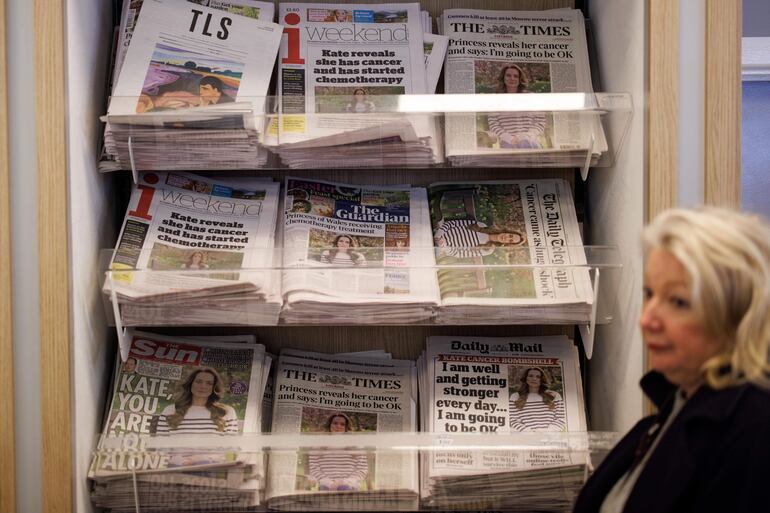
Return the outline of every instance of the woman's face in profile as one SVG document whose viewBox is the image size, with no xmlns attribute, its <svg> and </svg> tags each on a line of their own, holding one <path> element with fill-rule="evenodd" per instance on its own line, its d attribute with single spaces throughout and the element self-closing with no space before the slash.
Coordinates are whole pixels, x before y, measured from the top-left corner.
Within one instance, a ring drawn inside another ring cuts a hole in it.
<svg viewBox="0 0 770 513">
<path fill-rule="evenodd" d="M 504 83 L 508 92 L 515 92 L 518 88 L 520 84 L 520 75 L 519 71 L 515 68 L 509 68 L 505 70 L 504 79 Z"/>
<path fill-rule="evenodd" d="M 643 339 L 650 356 L 650 366 L 661 373 L 672 383 L 679 386 L 698 385 L 701 378 L 701 366 L 710 358 L 720 352 L 722 345 L 717 339 L 707 334 L 703 321 L 693 307 L 692 286 L 691 280 L 685 268 L 675 256 L 666 250 L 654 249 L 649 253 L 644 274 L 643 305 L 640 323 Z"/>
<path fill-rule="evenodd" d="M 335 433 L 342 433 L 346 432 L 346 425 L 347 423 L 345 418 L 340 416 L 336 416 L 331 419 L 330 425 L 330 432 Z"/>
<path fill-rule="evenodd" d="M 535 369 L 530 369 L 527 374 L 526 380 L 528 387 L 529 385 L 530 390 L 534 389 L 535 390 L 539 389 L 541 384 L 542 378 L 541 372 Z"/>
<path fill-rule="evenodd" d="M 193 398 L 203 398 L 207 399 L 213 393 L 215 381 L 215 377 L 211 374 L 207 372 L 199 372 L 193 381 L 191 387 L 191 391 Z"/>
</svg>

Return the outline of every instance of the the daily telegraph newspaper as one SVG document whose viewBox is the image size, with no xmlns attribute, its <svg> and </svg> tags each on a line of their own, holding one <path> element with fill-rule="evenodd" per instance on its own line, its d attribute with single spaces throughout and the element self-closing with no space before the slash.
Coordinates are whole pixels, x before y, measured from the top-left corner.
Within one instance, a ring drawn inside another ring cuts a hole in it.
<svg viewBox="0 0 770 513">
<path fill-rule="evenodd" d="M 329 437 L 358 433 L 374 435 L 384 432 L 413 432 L 416 428 L 416 369 L 412 361 L 310 353 L 289 350 L 282 352 L 278 363 L 272 431 L 276 433 L 318 434 L 328 433 Z M 301 448 L 297 451 L 272 452 L 269 459 L 266 498 L 271 509 L 285 509 L 329 507 L 343 509 L 379 509 L 416 507 L 418 495 L 418 472 L 416 451 L 378 451 L 359 446 L 337 446 Z M 357 437 L 355 445 L 365 444 L 365 437 Z"/>
<path fill-rule="evenodd" d="M 489 315 L 494 315 L 494 307 L 502 307 L 497 314 L 508 319 L 533 320 L 547 311 L 553 320 L 580 322 L 588 317 L 593 300 L 591 284 L 570 186 L 566 181 L 558 179 L 499 181 L 432 184 L 428 189 L 439 283 L 442 299 L 442 316 L 471 319 L 481 308 Z"/>
<path fill-rule="evenodd" d="M 105 284 L 105 292 L 115 291 L 120 297 L 137 302 L 178 299 L 242 292 L 261 294 L 263 301 L 279 294 L 279 277 L 272 271 L 279 184 L 271 181 L 241 178 L 214 179 L 181 172 L 140 172 L 138 185 L 134 186 L 126 215 L 110 266 L 110 270 L 123 272 L 109 272 Z"/>
<path fill-rule="evenodd" d="M 434 273 L 430 272 L 434 265 L 426 189 L 407 186 L 380 186 L 354 185 L 286 177 L 283 233 L 284 255 L 283 290 L 287 303 L 283 318 L 292 319 L 292 308 L 299 314 L 301 303 L 315 311 L 326 306 L 333 318 L 353 321 L 364 312 L 377 313 L 385 317 L 402 315 L 405 320 L 428 319 L 438 302 L 438 290 Z"/>
<path fill-rule="evenodd" d="M 271 135 L 273 143 L 283 145 L 315 139 L 398 120 L 392 113 L 397 107 L 398 95 L 428 93 L 423 43 L 423 34 L 419 4 L 340 4 L 280 3 L 278 17 L 286 35 L 281 45 L 276 91 L 282 101 L 280 122 Z M 415 119 L 414 127 L 418 137 L 432 136 L 430 119 Z"/>
<path fill-rule="evenodd" d="M 197 112 L 204 119 L 214 111 L 226 115 L 243 115 L 242 128 L 259 128 L 271 75 L 267 70 L 272 70 L 280 42 L 282 28 L 274 23 L 224 11 L 184 0 L 144 0 L 108 110 L 110 122 L 155 124 L 170 119 L 180 122 L 194 119 Z M 185 110 L 174 118 L 173 112 Z"/>
<path fill-rule="evenodd" d="M 102 436 L 91 470 L 91 477 L 96 479 L 133 473 L 190 470 L 231 466 L 239 462 L 233 451 L 194 452 L 196 436 L 259 432 L 261 425 L 261 400 L 270 363 L 266 360 L 264 346 L 259 344 L 202 340 L 186 337 L 170 337 L 129 330 L 130 347 L 127 359 L 122 364 L 118 358 L 112 395 Z M 131 441 L 130 435 L 151 435 L 185 436 L 191 440 L 187 449 L 151 450 L 141 451 L 115 450 L 109 439 Z M 195 404 L 200 395 L 205 405 Z"/>
<path fill-rule="evenodd" d="M 275 11 L 273 3 L 251 0 L 188 0 L 195 4 L 209 7 L 213 9 L 225 11 L 231 14 L 237 14 L 268 22 L 273 21 Z M 133 35 L 134 30 L 140 14 L 144 0 L 125 0 L 123 4 L 120 21 L 118 45 L 115 60 L 114 77 L 118 76 Z"/>
<path fill-rule="evenodd" d="M 422 413 L 428 431 L 442 433 L 507 433 L 585 431 L 586 427 L 576 346 L 564 336 L 507 338 L 472 337 L 442 337 L 428 337 L 425 352 L 419 363 Z M 491 476 L 484 486 L 502 485 L 502 489 L 487 488 L 490 495 L 505 502 L 506 484 L 512 490 L 528 490 L 529 494 L 537 474 L 530 472 L 560 468 L 579 477 L 587 462 L 585 454 L 571 452 L 566 448 L 546 451 L 539 447 L 525 448 L 520 450 L 434 451 L 423 455 L 422 479 L 423 487 L 422 494 L 429 504 L 447 506 L 442 500 L 451 497 L 464 501 L 481 499 L 473 486 L 461 490 L 464 476 Z M 519 507 L 525 510 L 527 494 L 523 493 L 518 497 L 513 493 Z M 530 480 L 530 484 L 521 484 L 521 476 Z"/>
<path fill-rule="evenodd" d="M 580 10 L 560 9 L 549 11 L 493 11 L 462 9 L 448 9 L 443 12 L 439 25 L 442 33 L 450 38 L 445 65 L 445 93 L 501 94 L 593 92 L 583 16 Z M 595 155 L 606 150 L 606 141 L 598 120 L 573 114 L 554 114 L 539 112 L 500 112 L 448 115 L 446 121 L 446 140 L 447 156 L 460 163 L 465 156 L 486 155 L 565 153 L 590 150 Z"/>
</svg>

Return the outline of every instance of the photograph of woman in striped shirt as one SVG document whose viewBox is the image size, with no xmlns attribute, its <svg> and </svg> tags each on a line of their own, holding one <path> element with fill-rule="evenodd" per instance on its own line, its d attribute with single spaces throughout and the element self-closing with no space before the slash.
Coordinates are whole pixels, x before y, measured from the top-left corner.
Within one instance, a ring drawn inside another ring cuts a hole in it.
<svg viewBox="0 0 770 513">
<path fill-rule="evenodd" d="M 308 471 L 311 484 L 317 483 L 321 491 L 358 491 L 362 489 L 362 485 L 366 482 L 368 474 L 368 458 L 366 453 L 362 451 L 328 451 L 326 452 L 312 452 L 308 454 Z M 325 426 L 325 431 L 334 434 L 343 434 L 354 430 L 352 422 L 349 416 L 342 412 L 335 412 L 329 416 Z"/>
<path fill-rule="evenodd" d="M 208 367 L 201 367 L 192 372 L 182 384 L 181 389 L 174 403 L 167 406 L 162 410 L 156 430 L 157 434 L 182 434 L 239 433 L 239 427 L 237 415 L 233 407 L 221 402 L 224 395 L 224 386 L 221 378 L 215 369 Z"/>
<path fill-rule="evenodd" d="M 557 391 L 548 390 L 551 383 L 551 377 L 545 370 L 539 367 L 528 367 L 521 373 L 517 390 L 509 398 L 509 413 L 510 427 L 516 432 L 533 431 L 565 431 L 566 423 L 564 403 L 561 396 Z"/>
<path fill-rule="evenodd" d="M 336 236 L 333 242 L 333 248 L 324 250 L 321 255 L 321 261 L 327 263 L 340 266 L 366 266 L 366 261 L 364 255 L 359 252 L 352 249 L 359 246 L 358 240 L 353 236 L 345 234 L 341 234 Z"/>
<path fill-rule="evenodd" d="M 500 148 L 537 149 L 542 148 L 542 139 L 545 135 L 546 125 L 546 115 L 542 113 L 527 113 L 510 112 L 492 114 L 488 115 L 488 125 L 489 129 L 487 133 L 491 138 L 499 141 Z M 504 66 L 501 70 L 497 80 L 495 93 L 529 93 L 527 88 L 529 81 L 527 75 L 519 65 L 511 63 Z"/>
<path fill-rule="evenodd" d="M 494 252 L 495 247 L 504 246 L 513 246 L 522 245 L 525 240 L 524 235 L 517 231 L 492 231 L 482 222 L 472 219 L 461 219 L 449 220 L 441 219 L 436 225 L 436 229 L 434 233 L 434 242 L 436 247 L 447 248 L 441 251 L 441 255 L 456 258 L 467 258 L 488 256 Z"/>
</svg>

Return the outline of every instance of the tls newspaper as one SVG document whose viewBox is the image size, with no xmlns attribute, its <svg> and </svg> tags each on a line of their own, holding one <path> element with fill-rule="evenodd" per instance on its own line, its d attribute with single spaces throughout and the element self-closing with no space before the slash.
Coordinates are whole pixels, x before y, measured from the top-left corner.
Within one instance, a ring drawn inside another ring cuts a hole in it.
<svg viewBox="0 0 770 513">
<path fill-rule="evenodd" d="M 134 188 L 110 267 L 112 271 L 131 270 L 127 272 L 113 272 L 105 284 L 105 292 L 116 291 L 120 296 L 136 301 L 149 301 L 167 296 L 175 298 L 250 291 L 266 296 L 277 293 L 279 285 L 275 272 L 270 270 L 273 264 L 274 236 L 278 202 L 279 184 L 265 180 L 245 179 L 218 180 L 180 172 L 147 172 L 139 174 L 139 183 Z"/>
<path fill-rule="evenodd" d="M 276 24 L 181 0 L 144 0 L 107 113 L 113 122 L 117 121 L 155 124 L 155 113 L 182 110 L 200 113 L 208 111 L 239 112 L 246 111 L 257 117 L 262 114 L 270 80 L 270 75 L 280 42 L 281 27 Z M 259 128 L 255 118 L 247 116 L 244 120 L 247 128 Z M 186 120 L 184 113 L 179 119 Z"/>
</svg>

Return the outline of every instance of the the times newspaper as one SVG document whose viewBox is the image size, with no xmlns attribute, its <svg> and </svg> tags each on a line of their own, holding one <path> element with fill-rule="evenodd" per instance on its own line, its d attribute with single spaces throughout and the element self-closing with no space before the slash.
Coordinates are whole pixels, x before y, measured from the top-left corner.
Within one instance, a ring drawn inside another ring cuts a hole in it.
<svg viewBox="0 0 770 513">
<path fill-rule="evenodd" d="M 295 302 L 312 301 L 364 306 L 368 303 L 385 305 L 414 303 L 434 308 L 438 302 L 438 289 L 434 273 L 428 271 L 434 266 L 426 189 L 407 186 L 375 186 L 353 185 L 288 177 L 286 181 L 283 230 L 284 254 L 283 290 L 289 307 Z"/>
<path fill-rule="evenodd" d="M 553 313 L 560 308 L 565 317 L 589 315 L 593 294 L 570 186 L 566 181 L 557 179 L 533 180 L 499 181 L 431 184 L 428 189 L 442 306 L 449 314 L 453 308 L 501 306 L 533 307 L 554 306 Z"/>
<path fill-rule="evenodd" d="M 428 93 L 421 18 L 419 4 L 338 4 L 280 3 L 278 17 L 286 35 L 281 44 L 276 91 L 282 101 L 279 125 L 268 132 L 268 143 L 283 145 L 331 136 L 373 126 L 380 126 L 404 118 L 395 114 L 399 95 Z M 431 137 L 435 146 L 435 125 L 430 116 L 415 116 L 409 118 L 417 137 Z M 378 140 L 385 135 L 367 137 Z"/>
<path fill-rule="evenodd" d="M 549 11 L 494 11 L 463 9 L 448 9 L 443 12 L 439 25 L 441 33 L 450 38 L 445 65 L 445 93 L 548 93 L 593 92 L 583 16 L 580 10 L 560 9 Z M 583 118 L 575 114 L 554 114 L 539 112 L 500 112 L 495 113 L 461 114 L 448 115 L 446 121 L 446 150 L 448 158 L 482 154 L 549 153 L 591 149 L 593 155 L 607 150 L 602 127 L 595 118 Z"/>
<path fill-rule="evenodd" d="M 271 70 L 280 45 L 281 27 L 274 23 L 224 11 L 184 0 L 142 0 L 141 13 L 134 29 L 108 109 L 108 116 L 111 122 L 158 124 L 161 119 L 192 120 L 196 112 L 200 114 L 223 111 L 223 115 L 246 111 L 250 114 L 243 117 L 244 127 L 260 129 L 271 75 L 264 70 Z M 183 111 L 174 119 L 173 112 Z"/>
<path fill-rule="evenodd" d="M 576 347 L 565 336 L 508 338 L 466 337 L 442 337 L 428 337 L 426 351 L 419 364 L 422 415 L 426 430 L 441 433 L 496 433 L 585 431 L 586 425 Z M 579 467 L 587 462 L 584 454 L 557 450 L 525 449 L 519 450 L 435 451 L 423 455 L 423 497 L 441 493 L 442 478 L 510 473 L 553 467 Z"/>
<path fill-rule="evenodd" d="M 371 358 L 362 359 L 351 356 L 287 351 L 279 357 L 277 372 L 272 432 L 277 433 L 328 433 L 330 437 L 354 433 L 375 435 L 379 432 L 412 432 L 416 430 L 416 370 L 413 361 Z M 307 507 L 330 505 L 376 509 L 389 505 L 416 506 L 418 491 L 417 453 L 410 451 L 377 451 L 363 447 L 317 448 L 270 453 L 266 498 L 270 507 L 281 509 L 301 504 Z"/>
<path fill-rule="evenodd" d="M 273 270 L 275 226 L 278 208 L 279 184 L 267 180 L 241 179 L 218 180 L 181 172 L 146 172 L 139 174 L 139 184 L 134 186 L 128 208 L 110 267 L 114 271 L 125 271 L 108 273 L 105 290 L 137 302 L 173 297 L 177 299 L 240 292 L 258 292 L 263 299 L 279 295 L 279 278 Z"/>
<path fill-rule="evenodd" d="M 104 429 L 89 476 L 95 478 L 167 471 L 194 470 L 230 466 L 259 458 L 239 458 L 235 449 L 209 452 L 194 451 L 196 436 L 258 432 L 261 425 L 261 400 L 269 364 L 266 360 L 264 346 L 258 344 L 199 340 L 184 337 L 169 337 L 129 330 L 129 357 L 123 362 L 118 361 Z M 131 435 L 152 435 L 186 436 L 191 440 L 186 449 L 143 450 L 139 445 L 127 450 L 132 441 Z M 207 378 L 209 396 L 205 407 L 193 404 L 199 379 Z M 122 445 L 115 450 L 115 439 Z"/>
<path fill-rule="evenodd" d="M 198 0 L 191 2 L 230 13 L 249 17 L 263 21 L 272 22 L 274 18 L 275 10 L 273 3 L 254 0 Z M 116 79 L 119 74 L 133 35 L 134 29 L 139 17 L 144 0 L 125 0 L 123 4 L 119 29 L 119 37 L 115 62 L 114 74 Z"/>
</svg>

